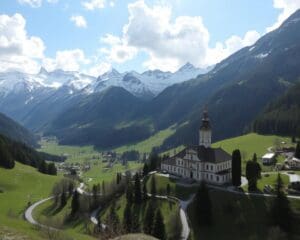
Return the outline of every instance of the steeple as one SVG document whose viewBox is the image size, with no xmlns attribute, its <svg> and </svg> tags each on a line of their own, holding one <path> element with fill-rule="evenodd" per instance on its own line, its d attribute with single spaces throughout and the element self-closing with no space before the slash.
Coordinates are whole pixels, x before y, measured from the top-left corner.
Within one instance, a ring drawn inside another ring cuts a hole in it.
<svg viewBox="0 0 300 240">
<path fill-rule="evenodd" d="M 211 127 L 207 109 L 205 108 L 203 112 L 202 123 L 200 127 L 199 134 L 199 145 L 207 148 L 211 146 Z"/>
</svg>

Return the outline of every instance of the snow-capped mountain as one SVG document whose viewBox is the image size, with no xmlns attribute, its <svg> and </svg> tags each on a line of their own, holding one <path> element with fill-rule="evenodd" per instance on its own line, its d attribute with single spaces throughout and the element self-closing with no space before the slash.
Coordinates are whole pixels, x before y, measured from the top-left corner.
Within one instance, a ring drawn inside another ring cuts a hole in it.
<svg viewBox="0 0 300 240">
<path fill-rule="evenodd" d="M 64 89 L 69 88 L 69 94 L 74 94 L 78 93 L 89 94 L 96 92 L 100 92 L 112 86 L 122 87 L 137 97 L 144 97 L 148 98 L 157 95 L 167 87 L 193 78 L 208 71 L 210 69 L 204 69 L 195 68 L 192 64 L 187 63 L 174 73 L 168 72 L 164 72 L 159 70 L 147 71 L 141 74 L 134 71 L 120 73 L 116 70 L 112 69 L 97 78 L 79 72 L 58 70 L 50 72 L 43 68 L 36 74 L 30 74 L 15 72 L 0 73 L 0 95 L 4 97 L 11 93 L 15 93 L 25 91 L 28 95 L 28 100 L 33 98 L 30 93 L 36 90 L 49 89 L 56 90 L 64 86 Z"/>
</svg>

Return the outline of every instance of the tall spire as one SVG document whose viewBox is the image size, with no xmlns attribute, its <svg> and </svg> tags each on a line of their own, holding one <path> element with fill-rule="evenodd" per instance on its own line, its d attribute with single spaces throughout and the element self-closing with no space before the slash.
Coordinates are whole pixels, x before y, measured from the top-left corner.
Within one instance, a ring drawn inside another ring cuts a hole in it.
<svg viewBox="0 0 300 240">
<path fill-rule="evenodd" d="M 210 120 L 209 120 L 207 108 L 205 107 L 204 111 L 203 112 L 202 123 L 200 127 L 199 136 L 199 145 L 207 148 L 211 146 L 211 129 Z"/>
</svg>

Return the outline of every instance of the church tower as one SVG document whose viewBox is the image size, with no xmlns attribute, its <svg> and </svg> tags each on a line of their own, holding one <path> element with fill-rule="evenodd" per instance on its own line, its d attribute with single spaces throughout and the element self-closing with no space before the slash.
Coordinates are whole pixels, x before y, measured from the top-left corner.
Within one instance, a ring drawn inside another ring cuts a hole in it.
<svg viewBox="0 0 300 240">
<path fill-rule="evenodd" d="M 205 148 L 211 147 L 211 130 L 210 121 L 209 119 L 207 110 L 205 109 L 203 113 L 202 124 L 199 131 L 199 145 L 202 146 L 207 147 Z"/>
</svg>

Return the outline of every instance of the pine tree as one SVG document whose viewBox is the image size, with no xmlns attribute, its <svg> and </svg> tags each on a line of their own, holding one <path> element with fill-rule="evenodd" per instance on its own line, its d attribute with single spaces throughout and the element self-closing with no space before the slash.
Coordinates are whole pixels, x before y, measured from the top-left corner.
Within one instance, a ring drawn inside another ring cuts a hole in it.
<svg viewBox="0 0 300 240">
<path fill-rule="evenodd" d="M 134 202 L 137 204 L 141 204 L 142 200 L 141 185 L 140 177 L 138 173 L 136 173 L 135 178 L 134 195 Z"/>
<path fill-rule="evenodd" d="M 51 175 L 57 175 L 57 170 L 54 163 L 49 163 L 48 168 L 48 174 Z"/>
<path fill-rule="evenodd" d="M 126 197 L 127 203 L 131 205 L 133 202 L 133 195 L 132 186 L 130 182 L 129 182 L 127 186 L 126 193 Z"/>
<path fill-rule="evenodd" d="M 254 153 L 252 161 L 248 161 L 246 165 L 246 177 L 248 181 L 248 190 L 251 191 L 256 191 L 257 189 L 257 181 L 260 177 L 261 179 L 261 168 L 258 162 L 257 161 L 257 157 Z"/>
<path fill-rule="evenodd" d="M 63 208 L 67 203 L 67 199 L 65 191 L 64 190 L 61 194 L 60 201 L 60 207 Z"/>
<path fill-rule="evenodd" d="M 112 205 L 110 208 L 109 217 L 108 215 L 109 219 L 109 222 L 111 225 L 113 232 L 117 232 L 119 224 L 120 224 L 120 221 L 118 216 L 116 212 L 116 202 L 114 201 L 113 200 Z"/>
<path fill-rule="evenodd" d="M 149 168 L 147 163 L 145 161 L 143 169 L 143 176 L 146 176 L 149 172 Z"/>
<path fill-rule="evenodd" d="M 155 198 L 156 194 L 157 194 L 156 189 L 156 182 L 155 175 L 152 175 L 151 180 L 151 194 L 152 198 Z"/>
<path fill-rule="evenodd" d="M 295 151 L 295 156 L 294 154 L 295 158 L 296 158 L 300 159 L 300 142 L 297 142 L 296 150 Z"/>
<path fill-rule="evenodd" d="M 75 190 L 72 197 L 71 208 L 71 215 L 73 216 L 79 211 L 80 205 L 79 192 L 78 194 L 77 190 Z"/>
<path fill-rule="evenodd" d="M 165 240 L 166 238 L 166 234 L 164 222 L 163 217 L 159 208 L 156 213 L 155 219 L 152 231 L 152 235 L 157 238 L 161 240 Z"/>
<path fill-rule="evenodd" d="M 40 172 L 46 174 L 48 173 L 48 168 L 47 164 L 43 159 L 40 164 L 38 169 L 39 171 Z"/>
<path fill-rule="evenodd" d="M 131 204 L 129 204 L 128 201 L 124 210 L 123 217 L 124 215 L 123 220 L 123 226 L 126 232 L 129 233 L 131 232 L 132 228 L 132 219 Z"/>
<path fill-rule="evenodd" d="M 151 200 L 150 200 L 147 207 L 143 223 L 143 230 L 146 234 L 150 234 L 152 233 L 152 229 L 154 221 L 155 213 L 155 205 L 153 201 Z"/>
<path fill-rule="evenodd" d="M 241 163 L 241 155 L 240 150 L 237 149 L 233 151 L 232 156 L 232 184 L 237 187 L 241 185 L 241 170 L 242 172 Z"/>
<path fill-rule="evenodd" d="M 169 182 L 166 187 L 166 192 L 168 196 L 169 196 L 171 192 L 171 188 Z"/>
<path fill-rule="evenodd" d="M 200 225 L 210 225 L 212 222 L 212 205 L 211 200 L 209 195 L 209 191 L 207 187 L 206 186 L 205 182 L 201 182 L 200 186 L 197 192 L 194 200 L 196 205 L 197 216 L 199 216 L 198 220 Z"/>
<path fill-rule="evenodd" d="M 148 196 L 147 193 L 147 187 L 145 182 L 143 182 L 143 200 L 146 200 Z"/>
<path fill-rule="evenodd" d="M 5 168 L 10 169 L 14 168 L 15 164 L 14 160 L 11 155 L 9 151 L 7 149 L 1 141 L 0 146 L 0 166 L 4 167 Z"/>
<path fill-rule="evenodd" d="M 139 216 L 135 211 L 132 215 L 132 227 L 131 232 L 136 233 L 137 233 L 141 232 L 141 226 Z"/>
<path fill-rule="evenodd" d="M 271 219 L 272 223 L 276 226 L 278 226 L 284 231 L 288 233 L 291 231 L 292 227 L 293 220 L 293 216 L 289 201 L 287 197 L 284 192 L 283 182 L 281 178 L 280 174 L 278 174 L 276 186 L 276 196 L 273 201 L 271 208 Z"/>
</svg>

